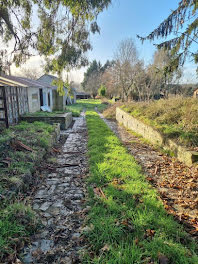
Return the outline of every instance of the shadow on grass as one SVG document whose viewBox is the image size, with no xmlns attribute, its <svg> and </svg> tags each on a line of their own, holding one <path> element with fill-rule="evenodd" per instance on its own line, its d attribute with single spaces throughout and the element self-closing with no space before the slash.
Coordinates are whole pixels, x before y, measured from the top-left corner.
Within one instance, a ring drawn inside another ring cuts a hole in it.
<svg viewBox="0 0 198 264">
<path fill-rule="evenodd" d="M 170 263 L 193 264 L 198 263 L 197 248 L 195 243 L 178 223 L 174 221 L 172 216 L 168 215 L 163 206 L 155 189 L 145 180 L 145 176 L 142 174 L 140 166 L 136 163 L 134 158 L 129 154 L 120 141 L 100 118 L 95 112 L 88 112 L 87 117 L 88 133 L 89 139 L 88 143 L 90 171 L 90 176 L 88 180 L 89 192 L 90 198 L 88 203 L 91 207 L 88 218 L 88 225 L 92 227 L 90 231 L 86 233 L 87 238 L 90 244 L 90 248 L 91 254 L 85 256 L 85 263 L 153 263 L 158 263 L 160 255 L 166 255 Z M 104 196 L 99 194 L 97 190 L 102 190 Z"/>
</svg>

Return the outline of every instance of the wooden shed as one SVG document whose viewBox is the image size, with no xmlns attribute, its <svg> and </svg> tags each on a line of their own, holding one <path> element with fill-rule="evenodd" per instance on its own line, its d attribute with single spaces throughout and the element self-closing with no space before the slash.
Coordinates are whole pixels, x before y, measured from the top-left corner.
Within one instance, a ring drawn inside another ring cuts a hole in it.
<svg viewBox="0 0 198 264">
<path fill-rule="evenodd" d="M 53 111 L 53 97 L 52 92 L 54 88 L 56 91 L 56 87 L 54 87 L 46 83 L 42 83 L 36 80 L 32 80 L 28 78 L 23 77 L 9 76 L 3 76 L 9 81 L 11 81 L 21 83 L 28 88 L 28 96 L 29 112 L 33 112 L 40 111 L 41 106 L 45 106 L 49 108 L 49 110 Z"/>
<path fill-rule="evenodd" d="M 0 127 L 1 129 L 17 123 L 19 119 L 20 115 L 24 114 L 28 112 L 29 112 L 28 97 L 28 92 L 27 88 L 24 84 L 16 82 L 6 80 L 2 77 L 0 77 Z"/>
</svg>

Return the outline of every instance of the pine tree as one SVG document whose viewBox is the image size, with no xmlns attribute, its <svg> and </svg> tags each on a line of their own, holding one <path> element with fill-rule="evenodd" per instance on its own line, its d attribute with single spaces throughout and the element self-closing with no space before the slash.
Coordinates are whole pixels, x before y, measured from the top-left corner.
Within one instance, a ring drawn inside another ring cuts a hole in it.
<svg viewBox="0 0 198 264">
<path fill-rule="evenodd" d="M 187 57 L 193 57 L 195 63 L 198 63 L 198 52 L 197 48 L 198 40 L 198 21 L 197 14 L 198 4 L 198 0 L 183 0 L 179 2 L 178 8 L 171 13 L 163 22 L 146 37 L 136 36 L 143 42 L 146 40 L 150 40 L 152 41 L 159 38 L 163 38 L 164 39 L 173 34 L 175 36 L 169 40 L 166 40 L 159 44 L 155 44 L 159 49 L 163 49 L 170 50 L 172 58 L 171 63 L 166 67 L 166 71 L 169 72 L 173 71 L 178 68 L 179 65 L 183 65 Z"/>
</svg>

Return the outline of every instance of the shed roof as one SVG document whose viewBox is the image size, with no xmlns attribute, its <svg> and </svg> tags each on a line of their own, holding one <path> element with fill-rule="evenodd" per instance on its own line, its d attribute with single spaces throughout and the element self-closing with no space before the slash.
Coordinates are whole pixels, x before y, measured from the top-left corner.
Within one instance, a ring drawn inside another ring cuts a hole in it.
<svg viewBox="0 0 198 264">
<path fill-rule="evenodd" d="M 2 75 L 4 76 L 0 76 L 0 82 L 2 85 L 11 86 L 17 86 L 30 87 L 43 88 L 47 88 L 56 89 L 56 87 L 48 84 L 49 83 L 45 83 L 35 80 L 33 80 L 28 78 L 22 77 L 10 76 Z"/>
<path fill-rule="evenodd" d="M 12 80 L 7 78 L 4 76 L 0 76 L 0 86 L 18 86 L 27 87 L 27 86 L 20 82 L 15 80 L 15 81 Z"/>
</svg>

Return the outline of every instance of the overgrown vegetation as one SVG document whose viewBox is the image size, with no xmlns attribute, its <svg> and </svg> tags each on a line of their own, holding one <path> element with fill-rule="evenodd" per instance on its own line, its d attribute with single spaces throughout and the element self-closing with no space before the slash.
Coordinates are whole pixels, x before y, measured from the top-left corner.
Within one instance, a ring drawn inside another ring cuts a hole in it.
<svg viewBox="0 0 198 264">
<path fill-rule="evenodd" d="M 162 99 L 158 101 L 149 102 L 147 103 L 143 102 L 135 103 L 133 102 L 122 105 L 123 110 L 129 112 L 132 116 L 136 117 L 146 123 L 156 128 L 165 135 L 170 138 L 174 138 L 176 140 L 180 143 L 185 145 L 189 147 L 198 147 L 198 104 L 197 99 L 191 98 L 186 98 L 179 97 L 166 100 Z"/>
<path fill-rule="evenodd" d="M 0 201 L 1 199 L 0 208 L 0 262 L 4 260 L 8 257 L 8 259 L 13 257 L 15 250 L 19 249 L 30 234 L 34 232 L 38 223 L 33 211 L 29 207 L 24 205 L 22 201 L 25 193 L 29 188 L 37 180 L 33 173 L 35 170 L 35 166 L 39 163 L 50 146 L 52 146 L 52 138 L 55 127 L 51 125 L 40 122 L 28 123 L 22 122 L 17 125 L 5 130 L 0 135 Z"/>
<path fill-rule="evenodd" d="M 103 112 L 103 116 L 108 119 L 116 120 L 116 108 L 119 107 L 120 107 L 125 103 L 119 102 L 115 103 L 113 103 Z"/>
<path fill-rule="evenodd" d="M 89 196 L 88 204 L 91 206 L 87 220 L 87 227 L 85 233 L 86 237 L 90 243 L 90 247 L 84 255 L 84 263 L 121 263 L 123 264 L 154 263 L 194 264 L 198 263 L 197 246 L 193 240 L 184 232 L 183 227 L 173 220 L 173 217 L 167 214 L 156 192 L 146 180 L 139 167 L 133 158 L 122 145 L 120 141 L 99 117 L 95 112 L 87 112 L 87 118 L 88 132 L 89 138 L 88 143 L 90 171 L 90 176 L 88 180 Z"/>
<path fill-rule="evenodd" d="M 38 225 L 38 220 L 35 214 L 30 207 L 26 206 L 22 203 L 14 203 L 1 210 L 0 211 L 0 261 L 4 261 L 6 258 L 10 259 L 14 258 L 15 252 L 24 246 L 24 242 L 28 239 L 28 236 L 32 235 L 36 229 Z"/>
</svg>

